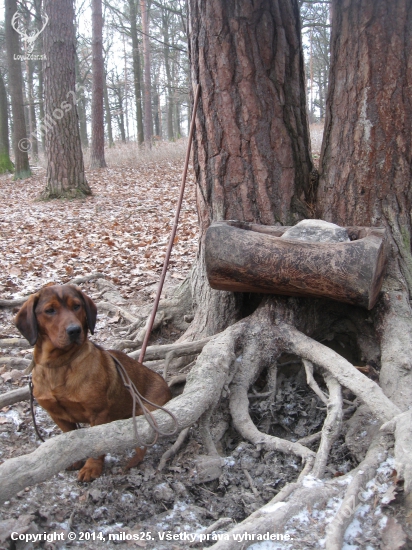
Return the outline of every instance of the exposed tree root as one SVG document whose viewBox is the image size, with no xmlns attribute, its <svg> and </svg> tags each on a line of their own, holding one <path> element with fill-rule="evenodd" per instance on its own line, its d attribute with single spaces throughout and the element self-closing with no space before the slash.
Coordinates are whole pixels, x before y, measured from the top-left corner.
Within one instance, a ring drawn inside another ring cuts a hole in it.
<svg viewBox="0 0 412 550">
<path fill-rule="evenodd" d="M 229 540 L 221 540 L 210 548 L 214 550 L 244 550 L 251 544 L 250 540 L 236 540 L 238 536 L 240 537 L 246 533 L 260 534 L 263 535 L 268 532 L 275 533 L 283 533 L 285 525 L 291 518 L 307 507 L 312 507 L 316 505 L 325 504 L 331 498 L 339 493 L 339 489 L 335 482 L 327 482 L 315 485 L 311 484 L 306 487 L 300 483 L 291 488 L 288 502 L 285 501 L 287 490 L 282 495 L 282 500 L 279 500 L 280 493 L 265 505 L 255 512 L 251 514 L 248 518 L 229 531 L 227 532 Z"/>
<path fill-rule="evenodd" d="M 376 441 L 369 450 L 363 462 L 350 474 L 353 478 L 348 487 L 342 503 L 336 515 L 330 524 L 326 527 L 326 550 L 335 550 L 342 548 L 344 534 L 353 517 L 355 510 L 359 503 L 361 494 L 366 489 L 366 483 L 374 476 L 379 465 L 385 460 L 387 451 L 386 445 Z"/>
<path fill-rule="evenodd" d="M 281 336 L 291 352 L 320 366 L 327 370 L 330 374 L 338 380 L 340 384 L 349 389 L 358 396 L 361 401 L 367 404 L 375 416 L 382 422 L 386 422 L 401 412 L 397 406 L 389 399 L 386 396 L 378 385 L 355 369 L 347 360 L 329 348 L 310 338 L 305 335 L 292 326 L 285 323 L 279 323 L 278 327 Z"/>
<path fill-rule="evenodd" d="M 397 479 L 404 483 L 403 489 L 407 498 L 408 508 L 412 511 L 412 462 L 411 458 L 412 454 L 412 409 L 401 414 L 382 426 L 380 431 L 395 434 L 395 447 L 394 451 L 395 457 L 395 467 L 397 474 Z"/>
<path fill-rule="evenodd" d="M 334 442 L 339 435 L 342 423 L 342 396 L 340 384 L 330 374 L 326 374 L 325 379 L 329 392 L 329 398 L 327 402 L 327 416 L 323 426 L 321 440 L 311 474 L 315 477 L 320 478 L 323 477 L 329 455 L 330 450 Z"/>
<path fill-rule="evenodd" d="M 303 362 L 305 369 L 307 379 L 307 383 L 309 386 L 323 402 L 327 405 L 328 403 L 328 398 L 321 389 L 320 389 L 313 376 L 313 366 L 311 362 L 307 360 L 303 359 Z"/>
<path fill-rule="evenodd" d="M 412 311 L 407 291 L 398 283 L 390 279 L 385 285 L 388 289 L 384 294 L 377 313 L 378 320 L 377 324 L 380 335 L 381 353 L 381 362 L 380 383 L 386 395 L 403 411 L 407 410 L 412 405 Z"/>
</svg>

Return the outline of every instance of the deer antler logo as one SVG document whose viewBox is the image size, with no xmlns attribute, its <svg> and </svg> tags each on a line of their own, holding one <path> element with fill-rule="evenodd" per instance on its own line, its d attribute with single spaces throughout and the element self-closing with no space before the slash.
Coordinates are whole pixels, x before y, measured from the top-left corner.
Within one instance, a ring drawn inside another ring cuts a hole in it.
<svg viewBox="0 0 412 550">
<path fill-rule="evenodd" d="M 40 30 L 29 35 L 19 29 L 18 26 L 19 19 L 21 18 L 21 14 L 17 11 L 13 16 L 11 24 L 13 28 L 16 32 L 22 36 L 22 38 L 26 44 L 28 49 L 28 53 L 32 53 L 34 48 L 34 42 L 43 31 L 49 20 L 49 18 L 46 13 L 42 15 L 43 26 Z"/>
</svg>

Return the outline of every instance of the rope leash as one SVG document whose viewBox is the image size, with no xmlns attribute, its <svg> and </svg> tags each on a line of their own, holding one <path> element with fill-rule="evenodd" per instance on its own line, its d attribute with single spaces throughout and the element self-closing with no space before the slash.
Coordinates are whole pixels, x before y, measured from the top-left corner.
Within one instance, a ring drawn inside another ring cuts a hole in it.
<svg viewBox="0 0 412 550">
<path fill-rule="evenodd" d="M 29 385 L 30 401 L 30 407 L 31 415 L 35 432 L 39 440 L 40 440 L 45 443 L 45 440 L 40 433 L 37 424 L 35 416 L 34 405 L 33 386 L 32 379 L 32 375 L 30 374 L 28 385 Z"/>
<path fill-rule="evenodd" d="M 144 417 L 155 433 L 153 441 L 149 444 L 145 443 L 141 446 L 150 447 L 155 445 L 158 440 L 159 436 L 171 436 L 177 433 L 178 427 L 178 422 L 176 416 L 170 411 L 162 406 L 156 404 L 145 398 L 138 390 L 120 361 L 114 356 L 108 352 L 110 356 L 114 361 L 118 372 L 126 389 L 130 392 L 133 402 L 133 406 L 132 413 L 134 433 L 136 440 L 139 441 L 136 419 L 136 404 L 137 402 L 143 412 Z M 171 417 L 175 426 L 172 432 L 164 432 L 159 429 L 157 422 L 152 413 L 144 404 L 143 401 L 159 410 L 163 411 Z"/>
</svg>

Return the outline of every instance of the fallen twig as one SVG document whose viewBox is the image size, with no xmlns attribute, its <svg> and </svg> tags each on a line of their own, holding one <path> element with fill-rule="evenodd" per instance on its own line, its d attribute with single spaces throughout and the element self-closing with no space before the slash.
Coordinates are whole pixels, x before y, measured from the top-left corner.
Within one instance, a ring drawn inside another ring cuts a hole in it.
<svg viewBox="0 0 412 550">
<path fill-rule="evenodd" d="M 29 387 L 27 387 L 16 389 L 0 395 L 0 409 L 6 406 L 12 405 L 17 402 L 29 400 L 30 396 Z"/>
<path fill-rule="evenodd" d="M 0 339 L 0 348 L 18 348 L 27 349 L 31 347 L 31 346 L 27 340 L 20 338 L 6 338 L 4 339 Z"/>
<path fill-rule="evenodd" d="M 159 472 L 163 470 L 166 464 L 167 460 L 176 454 L 183 444 L 189 432 L 190 428 L 189 426 L 181 431 L 176 441 L 162 456 L 157 469 Z"/>
<path fill-rule="evenodd" d="M 13 357 L 4 356 L 0 357 L 0 365 L 6 365 L 9 367 L 19 370 L 23 370 L 27 368 L 31 363 L 31 360 L 22 358 L 14 357 Z"/>
<path fill-rule="evenodd" d="M 145 357 L 145 361 L 164 359 L 169 352 L 173 351 L 177 353 L 176 357 L 196 354 L 201 352 L 205 345 L 210 341 L 212 337 L 208 337 L 203 339 L 190 342 L 177 343 L 164 345 L 150 346 L 146 349 Z M 138 350 L 127 355 L 137 360 L 141 351 Z"/>
</svg>

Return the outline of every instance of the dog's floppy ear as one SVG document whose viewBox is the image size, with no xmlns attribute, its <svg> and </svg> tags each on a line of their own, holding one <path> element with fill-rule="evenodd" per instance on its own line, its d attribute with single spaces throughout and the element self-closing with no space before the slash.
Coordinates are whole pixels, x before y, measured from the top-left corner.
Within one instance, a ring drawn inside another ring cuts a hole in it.
<svg viewBox="0 0 412 550">
<path fill-rule="evenodd" d="M 21 333 L 29 342 L 32 346 L 36 343 L 38 335 L 38 329 L 37 320 L 35 314 L 35 308 L 37 304 L 39 297 L 39 292 L 29 297 L 29 299 L 25 302 L 16 316 L 14 321 L 17 328 Z"/>
<path fill-rule="evenodd" d="M 94 302 L 78 288 L 76 286 L 76 289 L 79 293 L 84 303 L 85 308 L 88 327 L 93 336 L 96 323 L 97 313 L 97 308 Z"/>
</svg>

